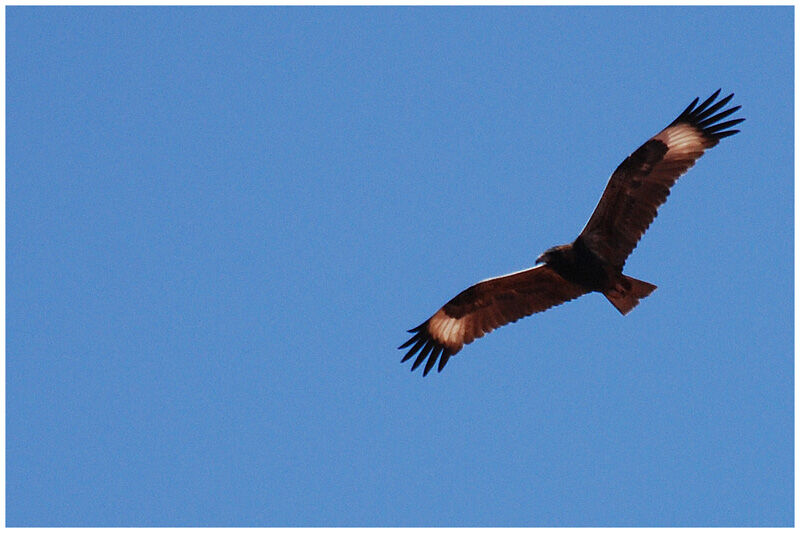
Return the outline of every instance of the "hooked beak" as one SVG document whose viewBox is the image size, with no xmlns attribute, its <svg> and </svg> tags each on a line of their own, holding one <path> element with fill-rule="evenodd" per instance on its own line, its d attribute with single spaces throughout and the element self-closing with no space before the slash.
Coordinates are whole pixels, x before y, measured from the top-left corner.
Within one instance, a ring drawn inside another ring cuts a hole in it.
<svg viewBox="0 0 800 533">
<path fill-rule="evenodd" d="M 537 264 L 537 265 L 545 262 L 545 255 L 547 254 L 542 254 L 536 259 L 535 264 Z"/>
</svg>

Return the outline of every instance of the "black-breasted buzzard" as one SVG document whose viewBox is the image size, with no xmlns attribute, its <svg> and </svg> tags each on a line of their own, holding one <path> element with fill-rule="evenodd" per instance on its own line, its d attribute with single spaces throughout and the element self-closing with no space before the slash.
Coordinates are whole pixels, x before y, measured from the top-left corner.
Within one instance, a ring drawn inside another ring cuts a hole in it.
<svg viewBox="0 0 800 533">
<path fill-rule="evenodd" d="M 696 161 L 707 150 L 723 139 L 740 131 L 731 128 L 745 119 L 741 118 L 720 122 L 742 106 L 722 109 L 733 98 L 732 94 L 715 103 L 719 90 L 698 106 L 697 98 L 668 126 L 637 149 L 614 171 L 598 204 L 586 226 L 574 242 L 551 248 L 538 257 L 533 268 L 480 282 L 463 291 L 447 303 L 430 318 L 409 332 L 414 334 L 400 349 L 411 347 L 403 358 L 403 362 L 418 354 L 412 366 L 412 371 L 427 359 L 423 375 L 427 375 L 438 359 L 438 371 L 442 370 L 448 360 L 464 346 L 501 326 L 573 299 L 590 292 L 601 292 L 624 316 L 655 289 L 655 285 L 626 276 L 622 272 L 626 259 L 656 216 L 658 207 L 666 201 L 670 188 Z"/>
</svg>

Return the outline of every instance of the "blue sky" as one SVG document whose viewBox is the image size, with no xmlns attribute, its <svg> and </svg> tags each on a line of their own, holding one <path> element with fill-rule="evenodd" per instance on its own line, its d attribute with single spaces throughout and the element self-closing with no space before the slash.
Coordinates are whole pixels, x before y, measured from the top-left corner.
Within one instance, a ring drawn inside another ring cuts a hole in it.
<svg viewBox="0 0 800 533">
<path fill-rule="evenodd" d="M 7 181 L 6 517 L 8 526 L 544 526 L 791 525 L 793 521 L 793 8 L 81 8 L 11 7 L 6 9 Z M 448 299 L 478 280 L 528 267 L 545 248 L 572 240 L 585 224 L 614 168 L 641 143 L 667 125 L 695 96 L 705 97 L 720 87 L 742 105 L 742 133 L 722 141 L 681 180 L 626 266 L 626 273 L 660 287 L 625 318 L 596 293 L 508 326 L 463 349 L 441 374 L 410 373 L 396 347 Z"/>
</svg>

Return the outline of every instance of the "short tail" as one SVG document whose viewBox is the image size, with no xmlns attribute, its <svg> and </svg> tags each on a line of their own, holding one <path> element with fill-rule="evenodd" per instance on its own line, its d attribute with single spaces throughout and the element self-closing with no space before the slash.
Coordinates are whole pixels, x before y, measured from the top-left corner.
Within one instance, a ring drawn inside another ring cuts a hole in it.
<svg viewBox="0 0 800 533">
<path fill-rule="evenodd" d="M 614 306 L 624 315 L 631 311 L 638 304 L 640 299 L 644 298 L 652 293 L 657 287 L 654 285 L 625 275 L 621 275 L 614 288 L 603 293 Z"/>
</svg>

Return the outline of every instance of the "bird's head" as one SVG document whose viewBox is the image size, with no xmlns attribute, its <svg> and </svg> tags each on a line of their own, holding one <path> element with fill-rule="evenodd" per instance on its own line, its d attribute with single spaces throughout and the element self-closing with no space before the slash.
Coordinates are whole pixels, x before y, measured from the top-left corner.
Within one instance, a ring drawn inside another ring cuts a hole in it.
<svg viewBox="0 0 800 533">
<path fill-rule="evenodd" d="M 549 248 L 537 258 L 535 263 L 538 264 L 544 263 L 547 264 L 557 263 L 563 258 L 566 246 L 567 245 L 562 245 Z"/>
</svg>

